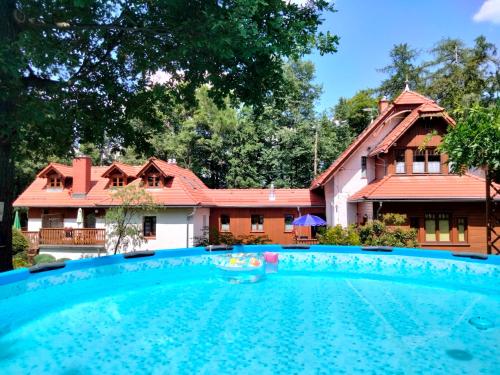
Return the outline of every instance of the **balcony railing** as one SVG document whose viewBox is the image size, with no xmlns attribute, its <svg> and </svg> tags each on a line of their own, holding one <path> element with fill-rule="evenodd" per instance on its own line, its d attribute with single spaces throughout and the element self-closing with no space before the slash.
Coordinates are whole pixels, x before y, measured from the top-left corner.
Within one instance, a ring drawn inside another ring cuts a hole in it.
<svg viewBox="0 0 500 375">
<path fill-rule="evenodd" d="M 39 241 L 40 245 L 103 245 L 105 242 L 105 229 L 83 228 L 41 228 L 39 234 Z"/>
</svg>

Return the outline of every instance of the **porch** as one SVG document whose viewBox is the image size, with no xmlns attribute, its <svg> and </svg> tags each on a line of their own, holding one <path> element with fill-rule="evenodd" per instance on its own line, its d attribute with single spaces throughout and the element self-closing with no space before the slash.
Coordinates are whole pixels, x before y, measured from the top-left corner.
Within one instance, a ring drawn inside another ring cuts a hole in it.
<svg viewBox="0 0 500 375">
<path fill-rule="evenodd" d="M 38 231 L 24 231 L 22 232 L 28 240 L 30 245 L 30 253 L 34 252 L 36 253 L 40 247 L 58 247 L 62 246 L 71 247 L 75 246 L 96 247 L 104 248 L 105 242 L 105 229 L 87 228 L 42 228 Z"/>
</svg>

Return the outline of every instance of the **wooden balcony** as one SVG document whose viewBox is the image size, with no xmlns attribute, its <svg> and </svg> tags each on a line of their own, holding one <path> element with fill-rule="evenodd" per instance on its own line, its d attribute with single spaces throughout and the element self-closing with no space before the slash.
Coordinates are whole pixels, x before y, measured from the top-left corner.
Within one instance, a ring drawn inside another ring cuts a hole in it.
<svg viewBox="0 0 500 375">
<path fill-rule="evenodd" d="M 39 246 L 45 246 L 47 245 L 52 246 L 94 246 L 103 247 L 105 243 L 105 229 L 85 228 L 42 228 L 39 232 Z"/>
</svg>

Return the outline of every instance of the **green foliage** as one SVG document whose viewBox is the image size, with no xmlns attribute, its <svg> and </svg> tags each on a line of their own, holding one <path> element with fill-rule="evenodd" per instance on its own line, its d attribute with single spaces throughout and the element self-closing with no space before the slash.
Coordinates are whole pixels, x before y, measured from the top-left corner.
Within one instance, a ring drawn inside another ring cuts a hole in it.
<svg viewBox="0 0 500 375">
<path fill-rule="evenodd" d="M 155 204 L 152 196 L 144 189 L 137 185 L 128 185 L 128 186 L 116 188 L 112 194 L 112 204 L 116 205 L 107 210 L 105 218 L 108 230 L 106 238 L 108 248 L 113 250 L 114 254 L 119 252 L 133 251 L 147 240 L 143 237 L 142 225 L 137 223 L 140 215 L 159 208 Z"/>
<path fill-rule="evenodd" d="M 260 236 L 250 235 L 243 235 L 235 236 L 231 233 L 224 232 L 220 232 L 215 228 L 211 228 L 209 240 L 207 244 L 211 244 L 215 245 L 220 244 L 225 244 L 229 245 L 242 244 L 248 245 L 255 244 L 266 244 L 272 242 L 267 235 Z"/>
<path fill-rule="evenodd" d="M 318 235 L 318 242 L 321 244 L 347 245 L 360 245 L 360 238 L 356 228 L 354 225 L 344 228 L 340 225 L 336 225 L 336 226 L 328 228 L 321 234 Z"/>
<path fill-rule="evenodd" d="M 34 264 L 38 264 L 55 262 L 56 260 L 56 258 L 49 254 L 40 254 L 34 257 Z"/>
<path fill-rule="evenodd" d="M 416 230 L 402 227 L 406 222 L 406 215 L 400 214 L 388 213 L 383 215 L 382 220 L 374 220 L 369 222 L 362 226 L 358 226 L 352 225 L 346 228 L 339 225 L 326 229 L 322 234 L 318 235 L 319 244 L 352 245 L 381 246 L 410 247 L 417 247 L 417 234 Z"/>
<path fill-rule="evenodd" d="M 382 221 L 376 220 L 370 221 L 364 225 L 358 228 L 360 240 L 363 245 L 372 246 L 383 246 L 406 247 L 417 247 L 417 231 L 414 229 L 408 229 L 401 226 L 406 223 L 407 219 L 406 215 L 402 214 L 387 213 L 382 216 Z"/>
<path fill-rule="evenodd" d="M 470 168 L 487 167 L 490 172 L 495 173 L 500 173 L 500 99 L 495 104 L 488 107 L 480 106 L 478 103 L 471 108 L 457 112 L 460 115 L 456 126 L 449 128 L 440 146 L 440 150 L 448 154 L 452 169 L 456 173 L 462 173 Z"/>
<path fill-rule="evenodd" d="M 355 135 L 357 135 L 363 131 L 377 115 L 377 100 L 374 98 L 372 90 L 360 90 L 352 98 L 340 98 L 338 103 L 334 108 L 334 115 L 336 120 L 342 123 L 345 122 L 352 130 Z"/>
<path fill-rule="evenodd" d="M 464 42 L 458 39 L 445 38 L 437 43 L 431 50 L 431 58 L 418 64 L 417 59 L 420 55 L 406 43 L 394 46 L 390 53 L 391 64 L 379 70 L 389 75 L 376 90 L 381 94 L 393 98 L 399 95 L 404 88 L 406 79 L 408 80 L 410 88 L 430 97 L 450 112 L 461 107 L 469 107 L 474 103 L 479 102 L 485 105 L 493 103 L 497 99 L 500 86 L 498 75 L 500 65 L 495 44 L 488 42 L 484 36 L 478 36 L 471 47 L 466 46 Z"/>
<path fill-rule="evenodd" d="M 407 221 L 407 216 L 404 214 L 390 213 L 386 213 L 382 215 L 382 222 L 387 225 L 399 226 L 404 225 Z"/>
<path fill-rule="evenodd" d="M 27 252 L 29 248 L 29 242 L 25 236 L 23 235 L 21 231 L 17 229 L 13 229 L 12 232 L 12 244 L 13 254 L 15 255 L 19 253 Z"/>
<path fill-rule="evenodd" d="M 394 46 L 390 53 L 391 63 L 380 70 L 380 71 L 389 75 L 389 77 L 382 82 L 378 90 L 382 96 L 385 96 L 390 99 L 393 99 L 401 93 L 407 82 L 413 90 L 420 90 L 422 78 L 421 74 L 424 69 L 416 64 L 416 60 L 418 56 L 418 52 L 405 43 L 394 45 Z"/>
<path fill-rule="evenodd" d="M 13 259 L 13 265 L 14 269 L 21 268 L 26 268 L 31 266 L 31 264 L 28 260 L 28 257 L 26 252 L 21 252 L 14 255 L 12 261 Z"/>
<path fill-rule="evenodd" d="M 178 104 L 173 111 L 163 112 L 160 108 L 156 112 L 157 120 L 165 124 L 161 131 L 151 133 L 147 140 L 152 154 L 163 159 L 176 158 L 178 164 L 194 171 L 210 187 L 264 187 L 274 183 L 276 187 L 303 187 L 309 185 L 313 177 L 315 135 L 318 131 L 318 162 L 319 170 L 326 168 L 352 139 L 353 134 L 347 125 L 336 126 L 325 115 L 319 116 L 313 110 L 322 88 L 314 84 L 314 66 L 309 62 L 291 61 L 284 66 L 284 87 L 270 94 L 259 108 L 246 105 L 233 106 L 229 99 L 224 100 L 224 107 L 219 108 L 211 98 L 207 87 L 202 87 L 196 91 L 197 105 L 191 109 Z M 124 154 L 121 160 L 135 163 L 143 161 L 147 155 L 129 147 Z M 136 118 L 134 126 L 143 127 L 142 122 Z"/>
</svg>

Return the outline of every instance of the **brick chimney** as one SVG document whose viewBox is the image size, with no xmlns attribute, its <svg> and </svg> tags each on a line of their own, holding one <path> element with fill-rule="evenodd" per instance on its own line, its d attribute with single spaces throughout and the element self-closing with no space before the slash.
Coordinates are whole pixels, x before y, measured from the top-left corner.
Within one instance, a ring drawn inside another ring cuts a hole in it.
<svg viewBox="0 0 500 375">
<path fill-rule="evenodd" d="M 92 165 L 91 158 L 87 156 L 81 156 L 73 159 L 73 175 L 72 198 L 80 198 L 82 199 L 86 197 L 86 195 L 90 189 L 91 179 L 91 167 Z"/>
<path fill-rule="evenodd" d="M 388 107 L 389 105 L 389 101 L 386 96 L 385 96 L 380 99 L 378 104 L 379 114 L 380 114 L 385 111 Z"/>
</svg>

